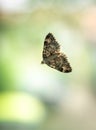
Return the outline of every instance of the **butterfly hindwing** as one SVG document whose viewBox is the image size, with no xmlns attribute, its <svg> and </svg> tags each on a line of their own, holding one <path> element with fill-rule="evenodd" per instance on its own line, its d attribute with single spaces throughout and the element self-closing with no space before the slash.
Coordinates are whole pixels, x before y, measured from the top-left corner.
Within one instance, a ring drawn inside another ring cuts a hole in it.
<svg viewBox="0 0 96 130">
<path fill-rule="evenodd" d="M 53 68 L 59 71 L 67 73 L 67 72 L 71 72 L 72 70 L 72 69 L 66 57 L 66 55 L 64 55 L 64 54 L 60 52 L 60 47 L 59 43 L 55 40 L 54 36 L 50 33 L 46 36 L 44 43 L 43 52 L 42 57 L 43 55 L 43 59 L 42 63 L 44 63 L 51 67 L 52 68 Z"/>
</svg>

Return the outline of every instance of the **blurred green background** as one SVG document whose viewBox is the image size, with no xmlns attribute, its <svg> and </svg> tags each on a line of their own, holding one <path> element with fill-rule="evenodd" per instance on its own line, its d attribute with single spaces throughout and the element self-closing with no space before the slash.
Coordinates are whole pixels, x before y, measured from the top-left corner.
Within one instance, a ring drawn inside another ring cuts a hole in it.
<svg viewBox="0 0 96 130">
<path fill-rule="evenodd" d="M 50 0 L 52 1 L 44 0 L 0 0 L 1 7 L 0 18 L 0 40 L 1 38 L 0 47 L 0 111 L 0 130 L 96 130 L 96 1 L 94 0 Z M 73 70 L 72 73 L 65 74 L 51 68 L 46 65 L 41 65 L 43 45 L 45 36 L 51 31 L 61 46 L 61 50 L 66 54 L 71 65 Z"/>
</svg>

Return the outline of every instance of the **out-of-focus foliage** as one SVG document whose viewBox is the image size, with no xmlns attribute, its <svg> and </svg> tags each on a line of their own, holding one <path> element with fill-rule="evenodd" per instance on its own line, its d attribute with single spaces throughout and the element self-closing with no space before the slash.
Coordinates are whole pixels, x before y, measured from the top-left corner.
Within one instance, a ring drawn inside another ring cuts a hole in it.
<svg viewBox="0 0 96 130">
<path fill-rule="evenodd" d="M 51 130 L 56 129 L 65 130 L 95 130 L 96 128 L 96 67 L 95 69 L 96 61 L 96 8 L 95 1 L 89 0 L 73 0 L 75 1 L 67 0 L 54 0 L 50 1 L 46 0 L 13 0 L 15 1 L 7 0 L 1 0 L 2 10 L 0 16 L 0 30 L 1 28 L 0 35 L 1 40 L 0 45 L 0 110 L 0 128 L 3 130 Z M 66 54 L 71 65 L 73 70 L 72 73 L 67 74 L 59 72 L 51 68 L 46 65 L 41 64 L 44 39 L 49 32 L 53 33 L 54 36 L 61 46 L 61 50 Z"/>
</svg>

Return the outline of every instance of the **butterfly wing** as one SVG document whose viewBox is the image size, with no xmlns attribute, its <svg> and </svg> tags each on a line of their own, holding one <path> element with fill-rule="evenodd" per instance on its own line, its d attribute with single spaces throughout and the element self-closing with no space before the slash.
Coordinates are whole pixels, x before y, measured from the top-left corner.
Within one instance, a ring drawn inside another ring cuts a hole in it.
<svg viewBox="0 0 96 130">
<path fill-rule="evenodd" d="M 40 63 L 45 63 L 46 64 L 52 68 L 53 68 L 59 71 L 67 73 L 72 71 L 72 69 L 66 57 L 63 53 L 60 52 L 60 46 L 56 40 L 55 40 L 54 36 L 50 33 L 46 36 L 44 43 L 43 52 L 42 57 L 43 55 L 43 61 Z"/>
<path fill-rule="evenodd" d="M 55 54 L 47 58 L 45 63 L 52 68 L 56 69 L 57 70 L 62 72 L 67 73 L 72 71 L 72 69 L 68 61 L 66 56 L 62 53 L 59 53 Z"/>
<path fill-rule="evenodd" d="M 62 72 L 67 73 L 72 71 L 72 69 L 69 62 L 68 61 L 66 55 L 65 55 L 62 53 L 58 54 L 58 56 L 54 59 L 55 65 L 55 69 L 56 69 Z"/>
<path fill-rule="evenodd" d="M 50 32 L 46 37 L 44 43 L 43 52 L 42 56 L 43 54 L 43 60 L 44 60 L 48 57 L 54 54 L 59 52 L 60 50 L 60 46 L 57 42 L 54 37 Z"/>
</svg>

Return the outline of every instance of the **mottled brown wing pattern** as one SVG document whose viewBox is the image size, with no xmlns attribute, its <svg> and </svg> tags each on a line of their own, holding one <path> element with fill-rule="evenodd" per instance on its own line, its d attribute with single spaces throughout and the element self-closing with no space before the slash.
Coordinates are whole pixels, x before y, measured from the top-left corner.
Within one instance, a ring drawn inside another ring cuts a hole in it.
<svg viewBox="0 0 96 130">
<path fill-rule="evenodd" d="M 46 36 L 44 43 L 43 51 L 42 55 L 43 57 L 43 61 L 40 63 L 44 64 L 44 63 L 51 67 L 52 68 L 53 68 L 59 71 L 67 73 L 72 71 L 72 69 L 67 59 L 66 55 L 64 55 L 64 54 L 60 52 L 60 47 L 59 43 L 55 40 L 54 36 L 50 33 Z"/>
</svg>

